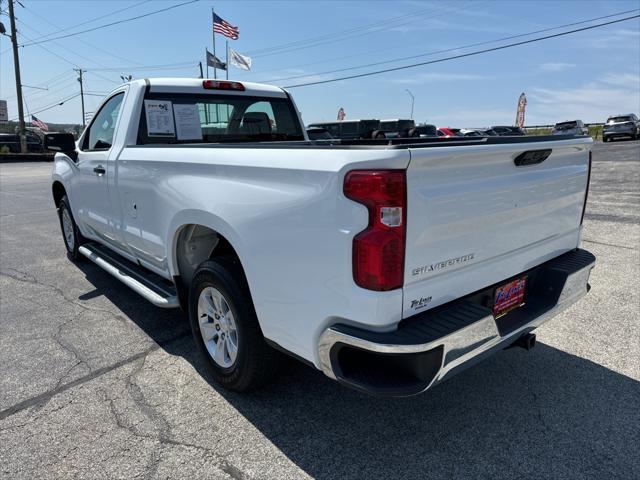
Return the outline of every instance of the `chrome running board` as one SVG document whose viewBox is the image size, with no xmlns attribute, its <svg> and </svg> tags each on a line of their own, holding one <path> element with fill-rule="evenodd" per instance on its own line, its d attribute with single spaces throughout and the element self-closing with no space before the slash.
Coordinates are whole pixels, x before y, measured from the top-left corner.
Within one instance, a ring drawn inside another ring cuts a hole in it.
<svg viewBox="0 0 640 480">
<path fill-rule="evenodd" d="M 116 254 L 98 244 L 91 243 L 79 246 L 79 253 L 80 253 L 117 279 L 129 287 L 144 298 L 156 306 L 162 308 L 179 308 L 179 301 L 175 289 L 160 282 L 160 278 L 151 273 L 145 275 L 142 269 L 133 265 L 129 266 L 126 264 L 131 263 L 124 259 L 118 259 Z M 152 278 L 156 276 L 158 280 Z"/>
</svg>

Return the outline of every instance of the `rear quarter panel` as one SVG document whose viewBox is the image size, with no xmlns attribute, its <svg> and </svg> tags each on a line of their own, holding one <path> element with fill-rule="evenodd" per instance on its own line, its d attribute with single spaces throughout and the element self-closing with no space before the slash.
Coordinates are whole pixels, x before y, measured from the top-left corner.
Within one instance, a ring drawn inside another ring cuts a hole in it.
<svg viewBox="0 0 640 480">
<path fill-rule="evenodd" d="M 160 268 L 177 275 L 175 252 L 176 235 L 184 225 L 194 223 L 207 226 L 223 235 L 236 249 L 245 271 L 260 324 L 265 336 L 290 351 L 318 365 L 316 347 L 319 334 L 331 323 L 361 323 L 373 328 L 390 328 L 401 319 L 402 291 L 372 292 L 357 287 L 352 278 L 351 246 L 354 235 L 367 226 L 366 208 L 347 199 L 341 194 L 345 171 L 357 168 L 406 168 L 410 158 L 407 150 L 351 150 L 336 148 L 204 148 L 129 147 L 124 149 L 117 163 L 117 190 L 123 210 L 122 234 L 132 240 L 139 236 L 141 249 Z M 137 203 L 136 218 L 127 218 L 127 201 Z"/>
</svg>

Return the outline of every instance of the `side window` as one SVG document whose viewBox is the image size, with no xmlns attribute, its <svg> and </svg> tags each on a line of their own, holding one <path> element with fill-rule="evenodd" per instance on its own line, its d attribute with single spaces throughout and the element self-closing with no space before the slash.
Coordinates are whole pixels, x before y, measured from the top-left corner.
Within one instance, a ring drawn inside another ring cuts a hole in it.
<svg viewBox="0 0 640 480">
<path fill-rule="evenodd" d="M 109 150 L 112 145 L 115 132 L 115 126 L 117 121 L 124 96 L 124 93 L 119 93 L 108 100 L 94 118 L 84 137 L 82 150 Z"/>
</svg>

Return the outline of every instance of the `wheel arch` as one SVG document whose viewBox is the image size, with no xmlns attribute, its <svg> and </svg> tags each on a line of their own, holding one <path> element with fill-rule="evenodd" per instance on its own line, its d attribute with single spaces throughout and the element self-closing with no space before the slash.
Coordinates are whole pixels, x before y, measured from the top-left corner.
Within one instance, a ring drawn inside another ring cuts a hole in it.
<svg viewBox="0 0 640 480">
<path fill-rule="evenodd" d="M 243 246 L 239 236 L 231 226 L 218 217 L 207 212 L 199 211 L 191 211 L 184 214 L 172 221 L 171 235 L 167 242 L 170 247 L 170 252 L 168 260 L 171 275 L 178 278 L 179 282 L 188 289 L 194 271 L 203 261 L 224 255 L 233 257 L 237 260 L 246 280 L 245 259 L 243 252 Z"/>
<path fill-rule="evenodd" d="M 56 208 L 59 208 L 62 199 L 67 193 L 65 188 L 62 182 L 58 180 L 54 180 L 52 184 L 52 192 L 54 203 Z"/>
</svg>

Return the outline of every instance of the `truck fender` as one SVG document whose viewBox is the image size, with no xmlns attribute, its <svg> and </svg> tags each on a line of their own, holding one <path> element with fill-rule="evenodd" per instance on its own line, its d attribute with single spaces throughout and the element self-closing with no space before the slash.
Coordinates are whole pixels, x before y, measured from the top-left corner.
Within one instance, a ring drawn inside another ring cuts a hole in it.
<svg viewBox="0 0 640 480">
<path fill-rule="evenodd" d="M 202 210 L 192 209 L 179 211 L 172 219 L 169 225 L 165 244 L 169 246 L 168 257 L 168 264 L 171 276 L 176 276 L 180 274 L 177 259 L 177 244 L 180 233 L 185 226 L 193 224 L 204 226 L 214 231 L 224 237 L 232 246 L 239 258 L 242 265 L 246 273 L 246 248 L 240 236 L 234 228 L 224 220 L 216 215 Z"/>
</svg>

